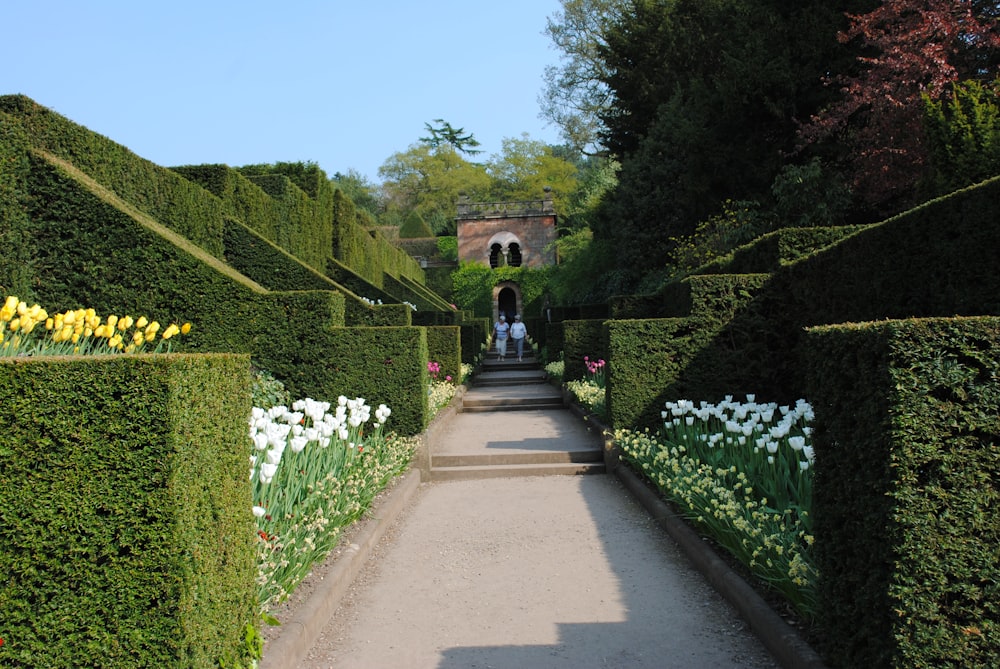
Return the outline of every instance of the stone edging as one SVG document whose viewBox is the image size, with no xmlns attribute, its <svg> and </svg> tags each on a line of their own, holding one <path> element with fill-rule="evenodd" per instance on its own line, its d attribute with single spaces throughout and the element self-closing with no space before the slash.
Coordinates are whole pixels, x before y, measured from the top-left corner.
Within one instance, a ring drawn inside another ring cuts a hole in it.
<svg viewBox="0 0 1000 669">
<path fill-rule="evenodd" d="M 420 471 L 412 469 L 401 477 L 388 495 L 367 512 L 367 520 L 358 535 L 337 558 L 334 566 L 297 611 L 293 620 L 282 623 L 281 635 L 265 645 L 264 654 L 257 669 L 296 669 L 311 649 L 340 605 L 340 601 L 360 572 L 375 547 L 395 520 L 410 502 L 420 486 Z"/>
</svg>

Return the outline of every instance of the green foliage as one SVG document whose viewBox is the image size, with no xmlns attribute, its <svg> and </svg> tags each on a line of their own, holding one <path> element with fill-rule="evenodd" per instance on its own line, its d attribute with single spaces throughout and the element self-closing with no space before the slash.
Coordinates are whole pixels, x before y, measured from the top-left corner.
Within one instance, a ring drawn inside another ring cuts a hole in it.
<svg viewBox="0 0 1000 669">
<path fill-rule="evenodd" d="M 422 238 L 434 237 L 434 233 L 417 211 L 411 211 L 408 215 L 399 229 L 399 236 L 401 239 Z"/>
<path fill-rule="evenodd" d="M 677 277 L 682 276 L 714 260 L 764 233 L 772 225 L 766 216 L 762 215 L 756 202 L 736 202 L 725 200 L 722 213 L 710 217 L 698 225 L 693 235 L 673 239 L 674 247 L 670 254 L 668 265 L 670 273 Z"/>
<path fill-rule="evenodd" d="M 458 242 L 457 237 L 453 236 L 443 236 L 436 239 L 438 255 L 439 259 L 443 261 L 457 261 L 458 257 Z"/>
<path fill-rule="evenodd" d="M 428 222 L 435 234 L 454 234 L 455 207 L 460 194 L 464 192 L 473 200 L 485 201 L 490 185 L 490 179 L 483 167 L 465 160 L 450 144 L 434 148 L 426 144 L 417 144 L 388 158 L 379 169 L 386 198 L 387 212 L 417 212 Z"/>
<path fill-rule="evenodd" d="M 266 370 L 253 367 L 252 371 L 253 375 L 251 389 L 252 405 L 256 407 L 290 406 L 292 399 L 291 395 L 286 389 L 283 383 Z"/>
<path fill-rule="evenodd" d="M 612 241 L 593 239 L 593 234 L 587 227 L 558 238 L 556 242 L 559 265 L 553 270 L 549 284 L 552 304 L 565 305 L 580 305 L 600 302 L 608 296 L 625 292 L 621 274 L 615 270 L 616 246 Z"/>
<path fill-rule="evenodd" d="M 697 224 L 718 213 L 726 199 L 767 203 L 771 184 L 797 143 L 798 119 L 807 118 L 828 103 L 833 92 L 821 82 L 823 76 L 840 69 L 852 51 L 835 39 L 844 23 L 843 12 L 860 3 L 848 0 L 835 3 L 818 0 L 797 3 L 794 10 L 778 0 L 722 0 L 710 2 L 641 0 L 599 26 L 606 45 L 598 48 L 605 84 L 613 96 L 603 116 L 605 145 L 621 163 L 618 187 L 593 225 L 595 239 L 608 239 L 618 244 L 618 267 L 630 277 L 633 286 L 644 273 L 661 269 L 673 246 L 669 239 L 694 235 Z"/>
<path fill-rule="evenodd" d="M 952 84 L 949 98 L 936 100 L 924 93 L 924 122 L 929 153 L 930 175 L 925 189 L 932 195 L 942 194 L 1000 174 L 1000 102 L 998 98 L 999 80 L 987 87 L 975 80 Z"/>
<path fill-rule="evenodd" d="M 819 463 L 815 485 L 816 560 L 820 573 L 821 614 L 827 655 L 838 666 L 894 667 L 919 666 L 987 667 L 1000 662 L 996 628 L 1000 613 L 1000 571 L 997 548 L 1000 544 L 999 421 L 996 409 L 1000 396 L 996 381 L 1000 367 L 1000 318 L 985 317 L 891 321 L 813 328 L 808 335 L 809 390 L 817 415 L 816 452 Z"/>
<path fill-rule="evenodd" d="M 556 214 L 561 217 L 567 211 L 569 195 L 575 191 L 577 186 L 577 169 L 573 164 L 553 154 L 552 148 L 539 141 L 530 140 L 526 134 L 519 139 L 503 138 L 501 153 L 490 158 L 486 165 L 486 170 L 492 180 L 490 195 L 491 201 L 527 201 L 540 199 L 546 187 L 550 188 Z"/>
<path fill-rule="evenodd" d="M 589 376 L 585 362 L 585 357 L 593 360 L 602 359 L 608 359 L 608 346 L 604 320 L 594 319 L 590 320 L 571 320 L 563 321 L 563 341 L 562 351 L 565 365 L 563 377 L 566 381 L 587 379 Z"/>
<path fill-rule="evenodd" d="M 457 326 L 432 326 L 427 328 L 428 360 L 438 363 L 439 367 L 438 379 L 443 381 L 448 375 L 457 382 L 462 376 L 462 350 L 460 338 L 462 330 Z"/>
<path fill-rule="evenodd" d="M 245 442 L 250 403 L 249 357 L 244 355 L 159 355 L 20 360 L 0 363 L 0 402 L 16 416 L 0 433 L 0 567 L 6 583 L 0 591 L 4 642 L 1 652 L 4 666 L 159 667 L 211 667 L 248 660 L 243 643 L 245 628 L 255 623 L 255 564 L 246 453 L 232 445 Z"/>
<path fill-rule="evenodd" d="M 774 208 L 776 219 L 776 227 L 806 227 L 839 225 L 843 223 L 851 203 L 851 192 L 836 176 L 824 170 L 820 158 L 814 158 L 802 165 L 785 165 L 778 173 L 771 187 L 771 192 L 774 198 Z"/>
<path fill-rule="evenodd" d="M 4 250 L 0 257 L 0 293 L 17 295 L 27 301 L 33 301 L 32 281 L 33 271 L 32 267 L 36 251 L 27 230 L 26 201 L 28 194 L 25 188 L 27 173 L 30 168 L 27 156 L 28 138 L 16 119 L 0 110 L 0 247 Z"/>
<path fill-rule="evenodd" d="M 490 318 L 492 314 L 492 292 L 495 285 L 506 281 L 516 282 L 521 289 L 523 310 L 526 318 L 536 314 L 540 314 L 545 294 L 553 268 L 500 267 L 493 269 L 478 263 L 468 262 L 463 264 L 452 274 L 453 290 L 453 298 L 460 309 L 467 310 L 480 317 Z"/>
</svg>

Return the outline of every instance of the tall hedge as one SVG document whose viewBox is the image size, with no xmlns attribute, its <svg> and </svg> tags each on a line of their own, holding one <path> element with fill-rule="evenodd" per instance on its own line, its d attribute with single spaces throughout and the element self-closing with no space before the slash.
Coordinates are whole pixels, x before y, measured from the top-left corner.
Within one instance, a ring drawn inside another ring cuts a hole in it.
<svg viewBox="0 0 1000 669">
<path fill-rule="evenodd" d="M 837 667 L 1000 667 L 1000 413 L 1000 317 L 892 321 L 812 328 L 806 338 L 809 396 L 816 410 L 816 474 L 814 492 L 815 554 L 820 575 L 821 619 L 826 657 Z"/>
<path fill-rule="evenodd" d="M 5 667 L 129 667 L 215 668 L 224 660 L 232 667 L 248 625 L 256 625 L 256 553 L 247 468 L 246 417 L 251 409 L 249 356 L 144 355 L 79 358 L 32 358 L 0 361 L 0 404 L 8 415 L 0 435 L 0 571 L 3 575 L 0 662 Z"/>
</svg>

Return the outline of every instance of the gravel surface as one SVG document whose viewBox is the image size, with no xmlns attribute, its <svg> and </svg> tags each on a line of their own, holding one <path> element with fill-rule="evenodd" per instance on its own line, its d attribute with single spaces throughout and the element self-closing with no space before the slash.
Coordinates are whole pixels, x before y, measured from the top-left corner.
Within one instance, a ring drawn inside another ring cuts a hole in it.
<svg viewBox="0 0 1000 669">
<path fill-rule="evenodd" d="M 592 475 L 494 479 L 422 484 L 411 505 L 390 527 L 300 669 L 424 669 L 563 667 L 577 669 L 618 667 L 766 669 L 779 666 L 732 608 L 706 583 L 685 556 L 613 476 Z M 307 582 L 278 617 L 288 616 L 311 589 Z"/>
</svg>

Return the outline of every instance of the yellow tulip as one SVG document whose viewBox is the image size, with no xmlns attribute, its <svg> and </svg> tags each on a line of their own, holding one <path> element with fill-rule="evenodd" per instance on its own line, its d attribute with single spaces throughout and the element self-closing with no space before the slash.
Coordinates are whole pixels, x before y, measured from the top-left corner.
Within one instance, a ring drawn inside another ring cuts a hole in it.
<svg viewBox="0 0 1000 669">
<path fill-rule="evenodd" d="M 84 330 L 83 333 L 85 337 L 90 337 L 92 336 L 94 332 L 93 328 L 88 325 Z"/>
<path fill-rule="evenodd" d="M 75 323 L 76 317 L 76 313 L 73 311 L 67 311 L 63 316 L 63 323 L 68 324 L 66 325 L 71 325 Z"/>
<path fill-rule="evenodd" d="M 57 314 L 54 318 L 54 329 L 59 330 L 63 328 L 65 321 L 64 314 Z"/>
<path fill-rule="evenodd" d="M 108 316 L 106 324 L 108 329 L 113 331 L 118 321 L 118 317 L 112 314 Z"/>
<path fill-rule="evenodd" d="M 154 334 L 160 330 L 160 324 L 156 321 L 152 321 L 154 322 L 149 323 L 146 329 L 147 336 L 150 334 Z"/>
<path fill-rule="evenodd" d="M 145 316 L 141 316 L 135 324 L 137 328 L 141 328 L 139 329 L 145 328 L 148 322 L 147 318 Z"/>
<path fill-rule="evenodd" d="M 189 333 L 192 327 L 190 322 L 185 322 L 181 327 L 180 332 L 185 335 Z"/>
<path fill-rule="evenodd" d="M 124 351 L 127 353 L 131 353 L 135 351 L 135 346 L 131 344 L 127 345 L 129 346 L 124 347 Z"/>
<path fill-rule="evenodd" d="M 126 315 L 126 316 L 119 320 L 117 324 L 119 330 L 124 331 L 133 325 L 134 319 L 130 316 Z"/>
<path fill-rule="evenodd" d="M 68 325 L 64 325 L 60 332 L 60 337 L 62 341 L 69 340 L 73 336 L 74 330 L 72 326 Z"/>
<path fill-rule="evenodd" d="M 145 342 L 150 342 L 154 341 L 156 334 L 156 332 L 147 330 L 147 331 L 145 335 Z"/>
<path fill-rule="evenodd" d="M 18 315 L 23 316 L 28 310 L 28 305 L 23 301 L 19 301 L 16 310 Z"/>
<path fill-rule="evenodd" d="M 113 335 L 108 341 L 108 346 L 112 348 L 119 348 L 122 343 L 122 337 L 118 334 Z"/>
<path fill-rule="evenodd" d="M 20 326 L 20 318 L 15 318 L 10 321 L 9 326 L 10 331 L 17 331 Z"/>
<path fill-rule="evenodd" d="M 166 340 L 179 333 L 181 331 L 176 324 L 170 324 L 162 334 L 162 339 Z"/>
<path fill-rule="evenodd" d="M 74 332 L 71 338 L 72 343 L 74 344 L 78 344 L 80 338 L 80 334 L 75 332 Z M 74 352 L 78 352 L 78 347 L 74 348 Z"/>
<path fill-rule="evenodd" d="M 94 332 L 94 336 L 99 338 L 103 338 L 107 336 L 107 325 L 99 325 Z"/>
<path fill-rule="evenodd" d="M 133 342 L 135 345 L 139 345 L 144 344 L 145 340 L 144 334 L 140 331 L 136 331 L 133 336 Z"/>
</svg>

